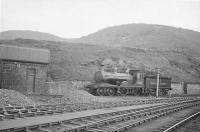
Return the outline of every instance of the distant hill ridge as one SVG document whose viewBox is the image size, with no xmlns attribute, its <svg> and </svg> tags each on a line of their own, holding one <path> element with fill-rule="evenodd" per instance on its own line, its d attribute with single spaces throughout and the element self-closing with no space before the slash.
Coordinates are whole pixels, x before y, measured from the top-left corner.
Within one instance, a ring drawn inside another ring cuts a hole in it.
<svg viewBox="0 0 200 132">
<path fill-rule="evenodd" d="M 167 26 L 160 25 L 144 24 L 126 24 L 124 25 L 114 26 L 102 29 L 96 32 L 80 38 L 69 39 L 63 38 L 57 36 L 52 34 L 39 32 L 35 31 L 25 30 L 13 30 L 1 32 L 0 36 L 0 40 L 12 40 L 21 38 L 22 39 L 44 40 L 49 41 L 66 41 L 74 43 L 79 43 L 97 45 L 102 45 L 118 47 L 129 47 L 142 49 L 161 50 L 173 50 L 178 51 L 189 50 L 198 54 L 200 50 L 200 32 L 184 29 Z"/>
<path fill-rule="evenodd" d="M 65 41 L 65 39 L 52 34 L 35 31 L 27 30 L 8 30 L 10 31 L 5 31 L 0 33 L 0 40 L 12 40 L 21 38 L 22 39 L 26 39 L 41 40 L 56 41 Z"/>
<path fill-rule="evenodd" d="M 167 26 L 160 25 L 142 24 L 128 24 L 124 25 L 121 25 L 117 26 L 109 27 L 88 35 L 75 40 L 73 40 L 73 42 L 86 43 L 97 45 L 121 46 L 125 46 L 137 48 L 148 49 L 169 50 L 186 50 L 191 49 L 196 51 L 194 52 L 199 52 L 200 50 L 200 32 L 184 29 Z"/>
</svg>

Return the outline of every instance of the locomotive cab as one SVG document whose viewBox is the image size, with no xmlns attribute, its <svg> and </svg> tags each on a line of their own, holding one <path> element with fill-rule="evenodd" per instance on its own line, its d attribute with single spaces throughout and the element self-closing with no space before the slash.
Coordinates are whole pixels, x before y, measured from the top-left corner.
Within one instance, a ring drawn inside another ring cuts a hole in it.
<svg viewBox="0 0 200 132">
<path fill-rule="evenodd" d="M 143 71 L 139 70 L 129 70 L 129 73 L 132 77 L 132 83 L 135 84 L 139 84 L 143 85 L 144 84 L 144 80 L 143 82 L 145 75 L 145 73 Z"/>
</svg>

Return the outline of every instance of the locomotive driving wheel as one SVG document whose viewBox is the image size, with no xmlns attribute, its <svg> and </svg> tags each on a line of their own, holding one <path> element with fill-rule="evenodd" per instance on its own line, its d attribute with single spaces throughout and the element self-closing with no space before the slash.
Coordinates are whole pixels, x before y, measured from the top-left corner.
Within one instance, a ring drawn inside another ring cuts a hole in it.
<svg viewBox="0 0 200 132">
<path fill-rule="evenodd" d="M 120 87 L 119 92 L 121 96 L 127 95 L 128 91 L 126 88 L 121 88 Z"/>
<path fill-rule="evenodd" d="M 166 96 L 168 93 L 169 92 L 165 89 L 164 89 L 160 90 L 161 97 L 162 96 Z"/>
<path fill-rule="evenodd" d="M 109 95 L 107 96 L 114 96 L 115 94 L 115 89 L 113 88 L 107 88 L 107 92 L 105 92 Z"/>
<path fill-rule="evenodd" d="M 105 93 L 104 88 L 99 88 L 97 89 L 97 93 L 99 96 L 103 96 Z"/>
<path fill-rule="evenodd" d="M 149 89 L 148 94 L 149 92 L 149 96 L 156 96 L 156 91 L 152 89 Z"/>
<path fill-rule="evenodd" d="M 136 95 L 140 95 L 138 96 L 142 95 L 142 89 L 140 88 L 139 87 L 136 91 Z"/>
</svg>

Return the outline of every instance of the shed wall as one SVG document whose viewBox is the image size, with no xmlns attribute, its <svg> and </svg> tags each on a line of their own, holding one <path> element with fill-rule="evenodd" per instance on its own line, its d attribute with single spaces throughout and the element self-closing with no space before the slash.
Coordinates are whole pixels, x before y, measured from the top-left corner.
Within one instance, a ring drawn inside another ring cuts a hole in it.
<svg viewBox="0 0 200 132">
<path fill-rule="evenodd" d="M 3 61 L 1 61 L 0 66 L 1 71 L 0 72 L 0 79 L 1 85 L 0 83 L 1 88 L 8 89 L 16 90 L 26 94 L 45 94 L 46 92 L 46 85 L 45 85 L 47 77 L 47 65 L 45 64 L 28 63 L 22 62 L 4 61 Z M 29 87 L 27 87 L 28 71 L 30 69 L 35 69 L 35 71 L 34 90 L 29 90 Z"/>
</svg>

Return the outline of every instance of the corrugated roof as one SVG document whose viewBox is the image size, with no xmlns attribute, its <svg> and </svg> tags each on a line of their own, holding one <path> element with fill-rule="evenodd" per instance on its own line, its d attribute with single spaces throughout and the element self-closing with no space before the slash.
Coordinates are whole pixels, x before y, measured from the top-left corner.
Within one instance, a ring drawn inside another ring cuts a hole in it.
<svg viewBox="0 0 200 132">
<path fill-rule="evenodd" d="M 50 59 L 50 51 L 47 49 L 31 48 L 15 46 L 5 45 L 0 45 L 0 59 L 10 60 L 21 61 L 29 62 L 44 63 L 49 63 Z"/>
</svg>

